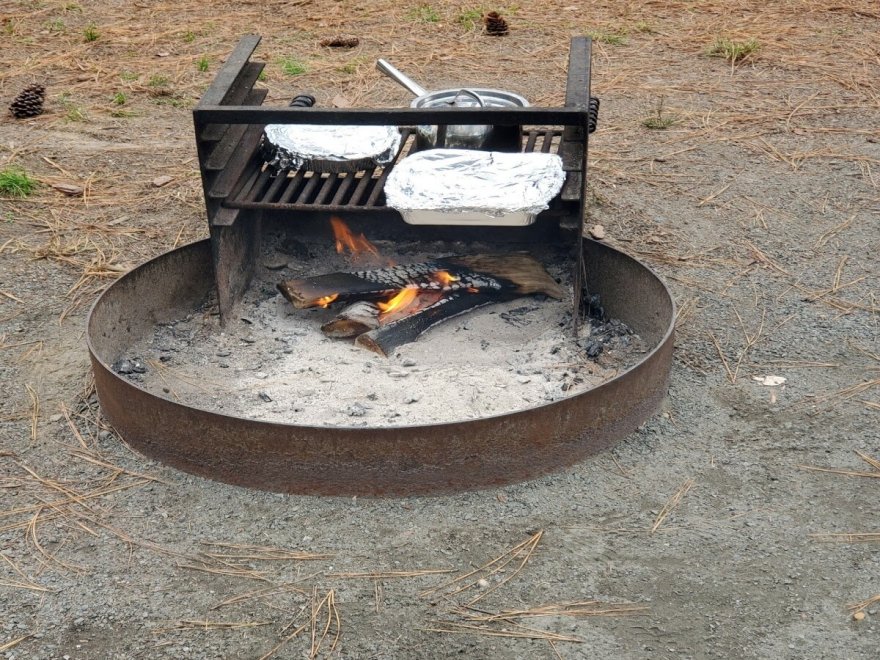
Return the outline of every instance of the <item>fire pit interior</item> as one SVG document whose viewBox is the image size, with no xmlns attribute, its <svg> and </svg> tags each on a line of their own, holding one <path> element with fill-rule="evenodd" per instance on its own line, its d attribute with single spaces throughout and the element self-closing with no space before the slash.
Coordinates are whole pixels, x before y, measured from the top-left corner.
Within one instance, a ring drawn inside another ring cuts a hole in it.
<svg viewBox="0 0 880 660">
<path fill-rule="evenodd" d="M 597 105 L 589 103 L 589 39 L 572 40 L 566 108 L 330 110 L 308 107 L 276 109 L 259 106 L 266 92 L 252 88 L 262 65 L 248 61 L 259 39 L 244 38 L 194 113 L 212 239 L 170 252 L 125 276 L 98 300 L 89 318 L 89 340 L 99 397 L 106 415 L 132 446 L 180 468 L 232 483 L 287 492 L 334 494 L 389 494 L 441 492 L 517 481 L 567 465 L 606 446 L 635 427 L 656 409 L 664 394 L 671 352 L 673 305 L 663 284 L 648 269 L 621 253 L 583 238 L 588 133 L 595 127 Z M 385 204 L 384 184 L 396 164 L 415 148 L 411 124 L 461 124 L 523 125 L 522 152 L 559 153 L 566 176 L 562 191 L 532 225 L 520 227 L 410 225 Z M 401 148 L 393 162 L 358 172 L 277 172 L 266 164 L 259 148 L 264 124 L 275 123 L 399 124 L 402 128 Z"/>
</svg>

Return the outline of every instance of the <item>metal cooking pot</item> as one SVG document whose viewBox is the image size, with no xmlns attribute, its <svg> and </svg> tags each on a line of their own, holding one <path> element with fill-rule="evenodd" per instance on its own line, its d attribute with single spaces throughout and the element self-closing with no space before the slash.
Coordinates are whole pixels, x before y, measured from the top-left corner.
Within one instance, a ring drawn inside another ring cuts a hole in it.
<svg viewBox="0 0 880 660">
<path fill-rule="evenodd" d="M 458 148 L 516 152 L 521 151 L 521 126 L 461 125 L 442 126 L 418 126 L 417 131 L 417 145 L 418 149 L 431 148 Z M 529 103 L 525 98 L 512 92 L 494 89 L 474 88 L 449 89 L 429 92 L 383 59 L 378 59 L 376 68 L 403 86 L 417 97 L 410 103 L 413 108 L 456 107 L 528 107 Z"/>
</svg>

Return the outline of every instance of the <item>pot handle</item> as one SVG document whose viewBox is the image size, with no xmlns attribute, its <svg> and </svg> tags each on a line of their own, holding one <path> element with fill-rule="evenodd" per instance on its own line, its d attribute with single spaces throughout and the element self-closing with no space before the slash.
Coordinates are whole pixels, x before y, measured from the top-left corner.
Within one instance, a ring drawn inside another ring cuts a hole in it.
<svg viewBox="0 0 880 660">
<path fill-rule="evenodd" d="M 427 90 L 419 85 L 384 59 L 378 59 L 376 63 L 376 68 L 384 74 L 410 91 L 416 97 L 427 94 Z"/>
</svg>

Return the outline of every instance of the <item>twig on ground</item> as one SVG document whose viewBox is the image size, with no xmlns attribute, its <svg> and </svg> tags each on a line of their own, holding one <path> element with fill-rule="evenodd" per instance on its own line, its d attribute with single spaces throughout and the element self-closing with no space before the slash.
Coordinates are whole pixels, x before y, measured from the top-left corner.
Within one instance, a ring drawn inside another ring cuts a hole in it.
<svg viewBox="0 0 880 660">
<path fill-rule="evenodd" d="M 695 483 L 693 479 L 687 479 L 668 500 L 657 516 L 650 530 L 650 534 L 654 534 L 667 518 L 678 506 L 683 498 L 689 491 L 693 487 Z"/>
</svg>

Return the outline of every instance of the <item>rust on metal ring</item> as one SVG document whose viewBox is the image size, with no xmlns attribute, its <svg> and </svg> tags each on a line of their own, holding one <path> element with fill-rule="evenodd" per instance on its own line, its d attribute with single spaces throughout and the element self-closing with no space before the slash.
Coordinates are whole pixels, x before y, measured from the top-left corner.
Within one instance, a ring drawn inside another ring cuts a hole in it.
<svg viewBox="0 0 880 660">
<path fill-rule="evenodd" d="M 87 323 L 87 339 L 100 405 L 108 420 L 132 447 L 152 458 L 182 470 L 235 485 L 287 493 L 319 495 L 414 495 L 473 490 L 518 482 L 560 470 L 605 449 L 633 431 L 658 410 L 666 394 L 672 357 L 675 306 L 665 285 L 651 270 L 623 252 L 587 239 L 583 245 L 587 290 L 599 294 L 608 314 L 627 323 L 653 347 L 638 364 L 598 386 L 565 399 L 507 414 L 450 423 L 400 427 L 316 427 L 245 419 L 187 406 L 146 390 L 112 371 L 110 365 L 158 323 L 167 322 L 190 312 L 214 284 L 209 241 L 201 241 L 168 252 L 136 268 L 109 287 L 92 306 Z"/>
</svg>

